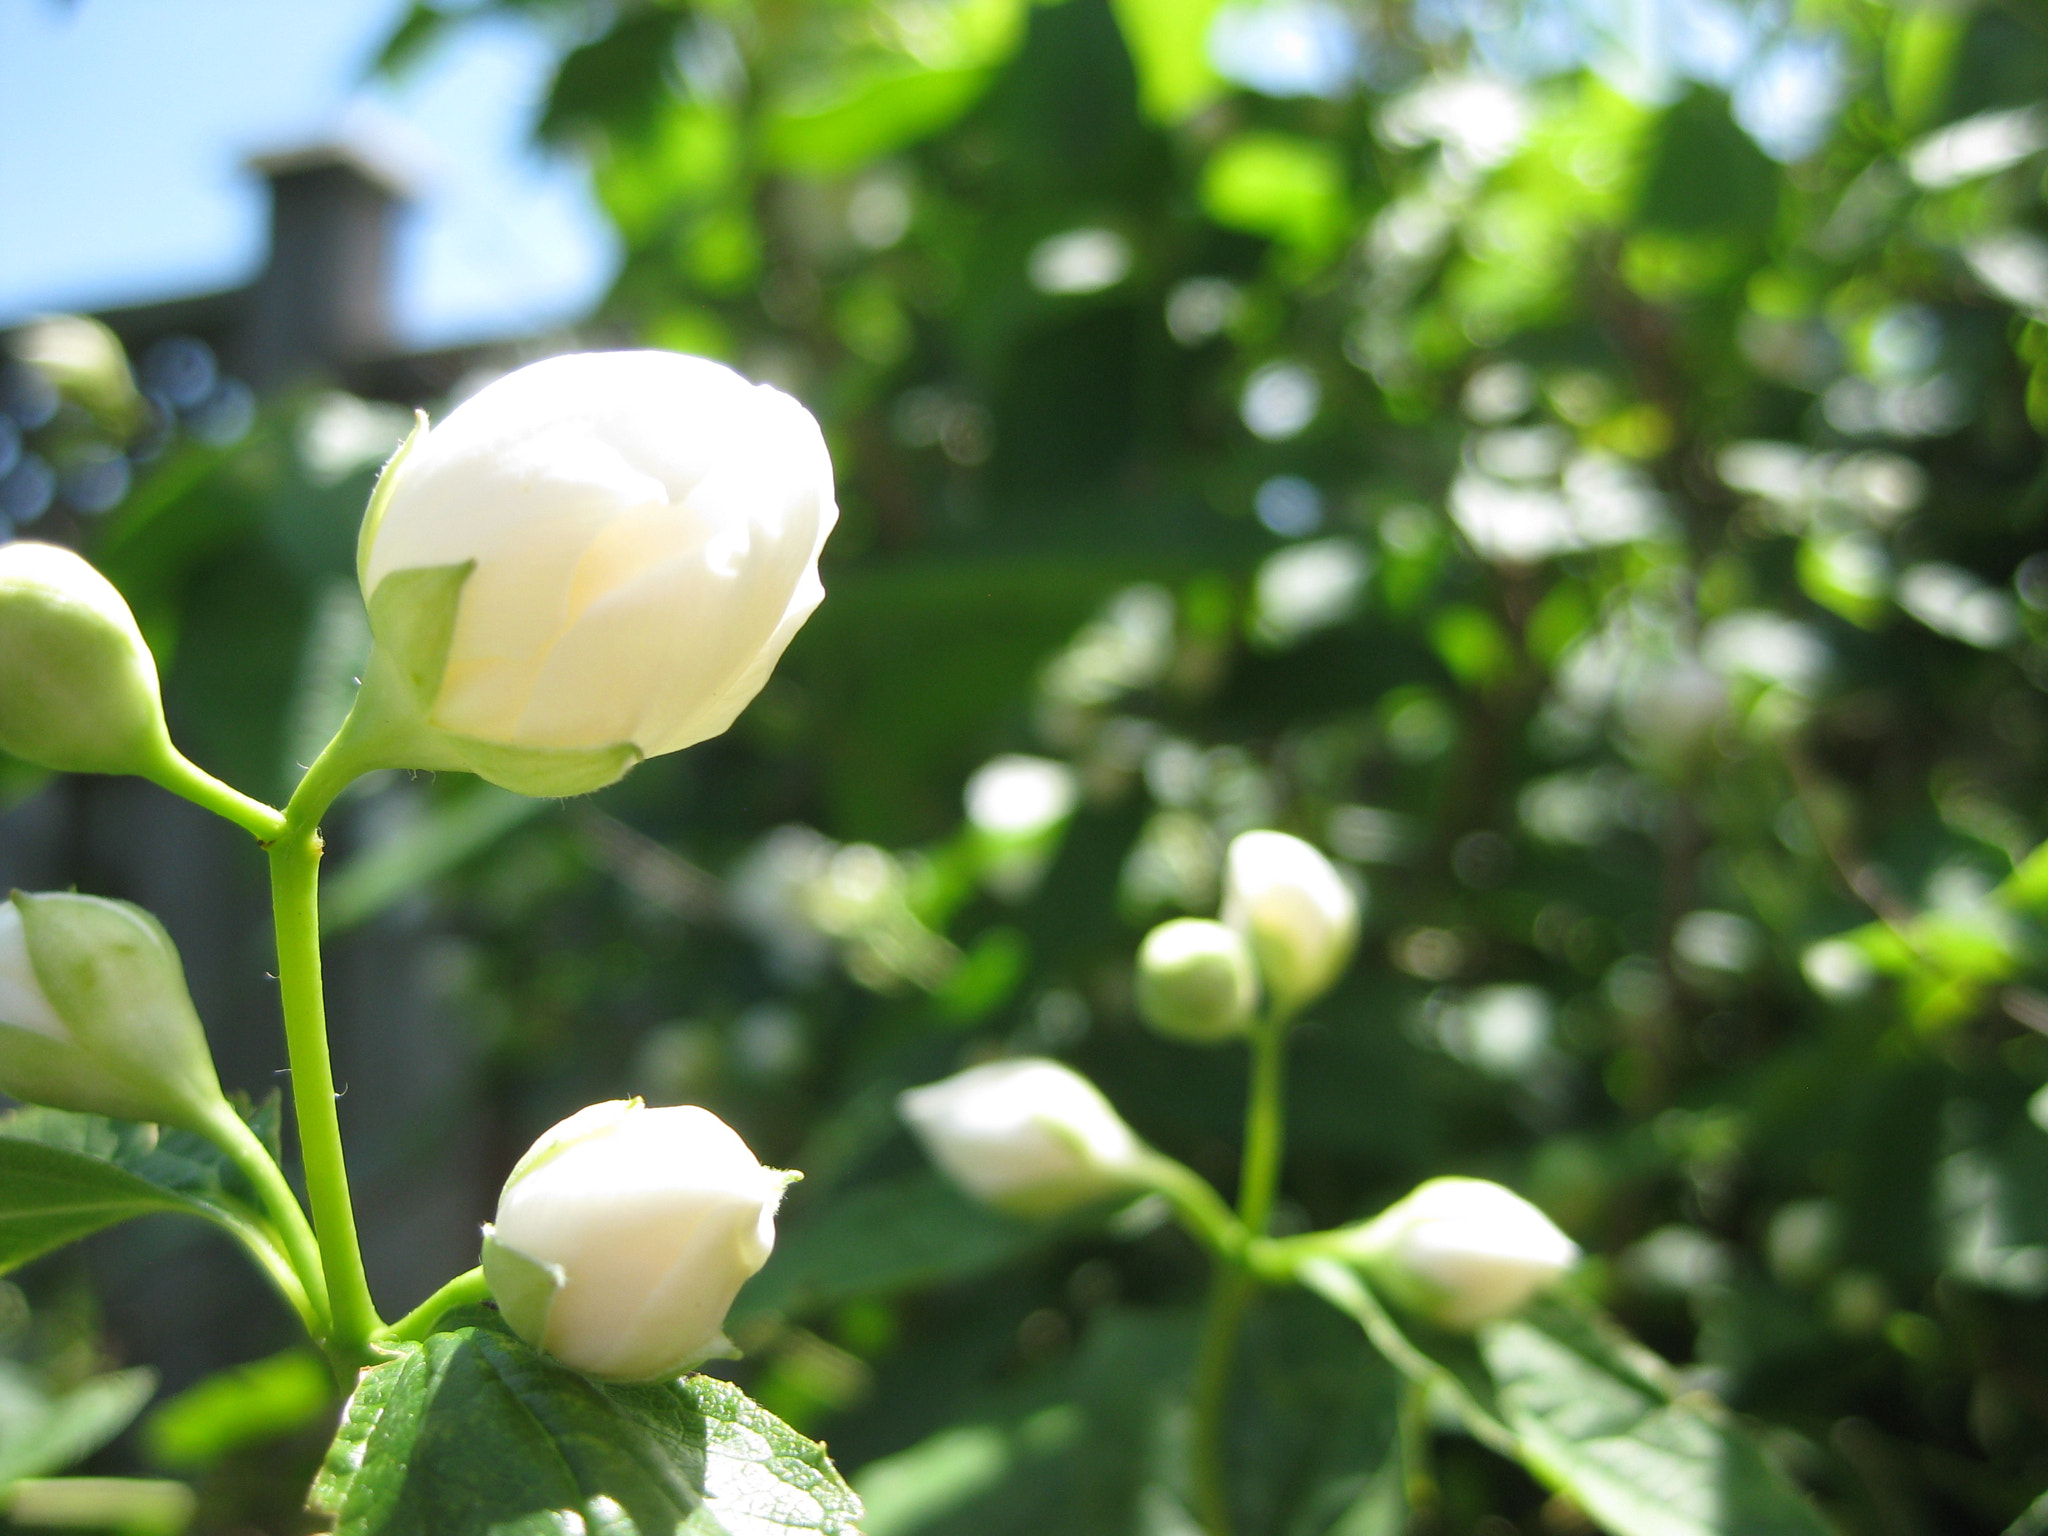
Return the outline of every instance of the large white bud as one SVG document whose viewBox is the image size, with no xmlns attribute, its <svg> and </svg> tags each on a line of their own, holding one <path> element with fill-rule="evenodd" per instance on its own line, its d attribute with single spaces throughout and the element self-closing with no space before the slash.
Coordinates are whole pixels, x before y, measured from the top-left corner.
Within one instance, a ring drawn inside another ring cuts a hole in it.
<svg viewBox="0 0 2048 1536">
<path fill-rule="evenodd" d="M 1021 1058 L 987 1063 L 899 1095 L 899 1111 L 939 1167 L 974 1198 L 1014 1214 L 1035 1217 L 1055 1215 L 1146 1184 L 1143 1171 L 1152 1155 L 1094 1084 L 1067 1066 L 1046 1058 Z"/>
<path fill-rule="evenodd" d="M 127 903 L 71 893 L 17 894 L 0 905 L 0 1091 L 19 1100 L 77 1112 L 164 1123 L 205 1132 L 232 1113 L 225 1104 L 202 1028 L 189 996 L 177 952 L 153 916 Z"/>
<path fill-rule="evenodd" d="M 486 1226 L 482 1268 L 507 1323 L 527 1342 L 582 1372 L 607 1380 L 634 1381 L 670 1377 L 708 1357 L 731 1351 L 720 1331 L 738 1288 L 764 1264 L 775 1242 L 774 1216 L 787 1186 L 797 1175 L 763 1167 L 733 1130 L 712 1113 L 694 1106 L 649 1108 L 637 1099 L 591 1105 L 546 1132 L 517 1164 L 501 1192 L 494 1225 Z"/>
<path fill-rule="evenodd" d="M 1251 831 L 1234 838 L 1226 852 L 1222 920 L 1245 936 L 1257 958 L 1266 990 L 1283 1010 L 1298 1009 L 1326 992 L 1347 966 L 1358 938 L 1360 918 L 1357 896 L 1329 860 L 1303 840 L 1275 831 Z"/>
<path fill-rule="evenodd" d="M 1335 1246 L 1404 1305 L 1444 1327 L 1467 1331 L 1514 1313 L 1576 1263 L 1581 1251 L 1539 1208 L 1499 1184 L 1473 1178 L 1443 1177 L 1429 1180 L 1373 1220 L 1338 1235 Z"/>
<path fill-rule="evenodd" d="M 464 766 L 514 789 L 553 794 L 606 782 L 639 758 L 676 751 L 724 731 L 761 688 L 792 637 L 822 598 L 819 552 L 837 517 L 829 458 L 818 424 L 796 400 L 711 361 L 662 351 L 564 355 L 524 367 L 488 385 L 431 430 L 418 431 L 387 469 L 361 531 L 359 572 L 381 661 L 441 747 L 424 766 Z"/>
</svg>

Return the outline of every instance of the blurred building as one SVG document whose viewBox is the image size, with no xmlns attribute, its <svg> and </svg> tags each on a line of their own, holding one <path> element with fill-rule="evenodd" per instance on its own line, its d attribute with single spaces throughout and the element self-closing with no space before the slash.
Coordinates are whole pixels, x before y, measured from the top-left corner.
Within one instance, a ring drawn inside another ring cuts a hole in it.
<svg viewBox="0 0 2048 1536">
<path fill-rule="evenodd" d="M 142 366 L 165 347 L 195 340 L 208 348 L 225 372 L 266 393 L 315 377 L 338 384 L 356 394 L 408 405 L 443 394 L 492 349 L 487 345 L 408 353 L 396 347 L 392 325 L 395 234 L 409 194 L 401 177 L 354 148 L 325 145 L 255 159 L 250 165 L 268 184 L 271 207 L 268 257 L 254 280 L 242 287 L 100 313 Z"/>
</svg>

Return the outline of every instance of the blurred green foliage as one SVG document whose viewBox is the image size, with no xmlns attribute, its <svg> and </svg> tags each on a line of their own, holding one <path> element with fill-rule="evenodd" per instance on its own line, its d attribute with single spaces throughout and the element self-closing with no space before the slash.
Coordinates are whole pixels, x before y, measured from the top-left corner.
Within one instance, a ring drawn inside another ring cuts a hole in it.
<svg viewBox="0 0 2048 1536">
<path fill-rule="evenodd" d="M 1242 1062 L 1146 1035 L 1130 1007 L 1130 956 L 1152 921 L 1213 908 L 1219 849 L 1236 830 L 1279 825 L 1331 849 L 1370 893 L 1363 955 L 1298 1040 L 1283 1218 L 1299 1228 L 1366 1216 L 1429 1174 L 1475 1172 L 1527 1192 L 1595 1254 L 1588 1287 L 1687 1375 L 1763 1425 L 1782 1462 L 1850 1532 L 2028 1531 L 2048 1474 L 2048 887 L 2048 544 L 2048 19 L 2026 0 L 1643 3 L 1029 0 L 491 0 L 412 9 L 385 56 L 394 70 L 499 9 L 538 18 L 563 48 L 539 132 L 584 154 L 626 254 L 614 291 L 577 340 L 704 351 L 794 391 L 826 422 L 842 490 L 823 607 L 734 732 L 572 805 L 513 803 L 468 782 L 379 784 L 338 831 L 330 927 L 403 919 L 446 936 L 446 998 L 481 1043 L 479 1097 L 502 1164 L 568 1110 L 625 1092 L 713 1106 L 772 1164 L 802 1168 L 777 1255 L 734 1314 L 748 1390 L 834 1451 L 889 1532 L 1167 1531 L 1198 1256 L 1141 1208 L 1111 1230 L 1024 1227 L 967 1208 L 925 1169 L 893 1120 L 893 1094 L 999 1048 L 1059 1053 L 1089 1072 L 1146 1137 L 1229 1187 Z M 210 770 L 274 797 L 338 717 L 365 638 L 348 565 L 355 514 L 405 414 L 331 393 L 272 402 L 238 443 L 174 442 L 84 537 L 158 645 L 180 742 Z M 1393 1378 L 1340 1316 L 1298 1296 L 1254 1318 L 1238 1454 L 1247 1532 L 1399 1530 Z M 1586 1530 L 1517 1470 L 1445 1432 L 1436 1530 Z"/>
</svg>

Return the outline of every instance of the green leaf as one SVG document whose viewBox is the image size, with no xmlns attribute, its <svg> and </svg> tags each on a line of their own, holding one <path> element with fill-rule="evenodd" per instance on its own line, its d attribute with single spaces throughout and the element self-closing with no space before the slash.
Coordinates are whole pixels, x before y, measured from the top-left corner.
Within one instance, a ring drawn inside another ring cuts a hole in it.
<svg viewBox="0 0 2048 1536">
<path fill-rule="evenodd" d="M 1225 84 L 1208 57 L 1208 34 L 1221 0 L 1113 0 L 1113 8 L 1138 76 L 1141 105 L 1148 116 L 1161 123 L 1178 123 L 1222 94 Z"/>
<path fill-rule="evenodd" d="M 910 145 L 948 126 L 978 101 L 995 77 L 992 69 L 979 66 L 926 70 L 912 65 L 883 64 L 846 85 L 830 99 L 786 104 L 769 117 L 766 143 L 770 160 L 782 168 L 819 175 L 843 174 Z"/>
<path fill-rule="evenodd" d="M 1479 1346 L 1495 1381 L 1500 1415 L 1521 1444 L 1521 1460 L 1544 1481 L 1567 1492 L 1600 1525 L 1622 1536 L 1821 1536 L 1829 1529 L 1813 1507 L 1718 1401 L 1703 1392 L 1680 1392 L 1664 1362 L 1609 1324 L 1556 1303 L 1483 1330 Z"/>
<path fill-rule="evenodd" d="M 333 1406 L 334 1382 L 324 1359 L 310 1347 L 295 1346 L 277 1354 L 213 1373 L 155 1408 L 142 1425 L 142 1439 L 150 1462 L 180 1471 L 204 1469 L 236 1449 L 268 1441 L 309 1427 Z"/>
<path fill-rule="evenodd" d="M 0 1359 L 0 1488 L 23 1478 L 48 1476 L 68 1468 L 109 1442 L 129 1424 L 154 1392 L 158 1379 L 151 1369 L 140 1367 L 90 1378 L 62 1395 L 49 1395 L 22 1366 Z"/>
<path fill-rule="evenodd" d="M 1331 1261 L 1312 1260 L 1298 1271 L 1302 1282 L 1357 1319 L 1384 1354 L 1410 1377 L 1438 1387 L 1478 1439 L 1518 1461 L 1547 1485 L 1566 1494 L 1611 1536 L 1824 1536 L 1830 1527 L 1729 1411 L 1705 1392 L 1682 1390 L 1668 1365 L 1606 1320 L 1555 1301 L 1540 1301 L 1515 1318 L 1488 1325 L 1471 1338 L 1398 1325 L 1352 1271 Z"/>
<path fill-rule="evenodd" d="M 0 1274 L 102 1228 L 142 1215 L 169 1212 L 196 1216 L 222 1226 L 246 1243 L 275 1247 L 266 1223 L 248 1207 L 246 1186 L 217 1149 L 196 1134 L 43 1108 L 25 1108 L 0 1118 Z M 237 1106 L 261 1139 L 274 1146 L 277 1117 L 274 1102 L 260 1110 Z"/>
<path fill-rule="evenodd" d="M 470 1536 L 582 1532 L 639 1536 L 686 1531 L 692 1536 L 854 1535 L 861 1504 L 817 1447 L 726 1382 L 697 1375 L 657 1384 L 623 1386 L 598 1383 L 539 1355 L 509 1334 L 494 1314 L 479 1310 L 454 1315 L 462 1323 L 363 1373 L 311 1497 L 314 1508 L 336 1517 L 336 1536 Z"/>
<path fill-rule="evenodd" d="M 1343 164 L 1336 151 L 1320 141 L 1262 130 L 1241 133 L 1218 147 L 1204 168 L 1200 197 L 1205 211 L 1220 224 L 1277 240 L 1312 260 L 1329 254 L 1343 238 L 1349 219 Z"/>
</svg>

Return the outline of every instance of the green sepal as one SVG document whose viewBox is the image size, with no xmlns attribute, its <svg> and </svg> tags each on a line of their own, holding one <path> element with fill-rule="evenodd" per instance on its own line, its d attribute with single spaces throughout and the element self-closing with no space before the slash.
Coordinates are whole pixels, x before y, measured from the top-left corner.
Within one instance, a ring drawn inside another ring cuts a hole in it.
<svg viewBox="0 0 2048 1536">
<path fill-rule="evenodd" d="M 430 714 L 440 689 L 456 626 L 462 589 L 475 568 L 474 560 L 453 565 L 404 569 L 387 574 L 368 598 L 369 619 L 377 646 L 422 716 Z"/>
<path fill-rule="evenodd" d="M 539 798 L 565 798 L 589 793 L 615 782 L 640 760 L 642 753 L 630 742 L 589 749 L 526 747 L 486 741 L 440 729 L 428 719 L 445 667 L 461 585 L 472 567 L 464 565 L 394 573 L 379 586 L 371 611 L 376 641 L 357 700 L 338 740 L 352 776 L 378 768 L 469 772 L 513 793 Z"/>
<path fill-rule="evenodd" d="M 417 445 L 429 433 L 428 413 L 416 409 L 414 427 L 396 449 L 381 471 L 372 492 L 359 532 L 356 560 L 359 583 L 368 594 L 367 570 L 374 538 L 394 494 L 400 469 Z"/>
<path fill-rule="evenodd" d="M 499 1311 L 513 1331 L 536 1349 L 544 1348 L 547 1322 L 557 1296 L 567 1281 L 566 1271 L 558 1265 L 544 1263 L 498 1240 L 493 1225 L 484 1225 L 481 1266 Z"/>
<path fill-rule="evenodd" d="M 28 955 L 38 982 L 91 1072 L 70 1085 L 50 1084 L 33 1101 L 76 1111 L 151 1120 L 201 1131 L 224 1106 L 224 1098 L 175 947 L 153 915 L 127 903 L 73 893 L 15 894 L 11 898 L 21 916 Z M 23 1052 L 26 1070 L 38 1073 L 59 1065 L 53 1056 Z M 21 1044 L 14 1029 L 5 1043 Z"/>
<path fill-rule="evenodd" d="M 139 1122 L 159 1121 L 161 1107 L 153 1096 L 136 1092 L 77 1046 L 10 1025 L 0 1024 L 0 1091 L 21 1102 Z"/>
<path fill-rule="evenodd" d="M 593 749 L 559 749 L 507 746 L 443 732 L 448 743 L 470 772 L 500 787 L 524 795 L 543 798 L 566 798 L 590 793 L 617 781 L 641 759 L 642 753 L 631 742 Z"/>
<path fill-rule="evenodd" d="M 384 576 L 368 600 L 375 647 L 354 714 L 343 730 L 360 742 L 364 768 L 461 769 L 513 792 L 534 797 L 561 798 L 587 794 L 615 782 L 642 757 L 631 741 L 590 749 L 521 746 L 483 740 L 442 729 L 432 721 L 456 628 L 463 588 L 474 569 L 474 563 L 405 569 Z"/>
</svg>

